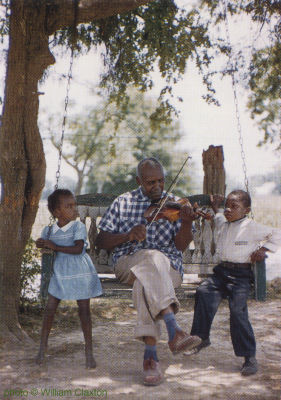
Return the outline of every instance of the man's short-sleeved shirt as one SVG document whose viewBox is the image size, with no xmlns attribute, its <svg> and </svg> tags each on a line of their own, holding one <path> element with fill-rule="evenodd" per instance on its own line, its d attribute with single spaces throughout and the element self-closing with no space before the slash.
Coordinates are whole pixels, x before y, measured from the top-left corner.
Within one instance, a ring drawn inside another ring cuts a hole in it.
<svg viewBox="0 0 281 400">
<path fill-rule="evenodd" d="M 172 267 L 183 274 L 182 261 L 182 252 L 177 249 L 174 242 L 174 238 L 181 226 L 181 221 L 170 222 L 167 220 L 161 219 L 149 225 L 143 215 L 145 210 L 151 205 L 151 200 L 143 194 L 140 186 L 138 189 L 123 194 L 116 198 L 103 216 L 99 224 L 99 229 L 112 233 L 127 233 L 135 226 L 144 223 L 147 227 L 146 239 L 141 242 L 127 242 L 115 247 L 112 256 L 114 266 L 121 256 L 134 253 L 141 249 L 157 249 L 166 255 L 170 260 Z M 167 193 L 163 192 L 162 197 Z"/>
</svg>

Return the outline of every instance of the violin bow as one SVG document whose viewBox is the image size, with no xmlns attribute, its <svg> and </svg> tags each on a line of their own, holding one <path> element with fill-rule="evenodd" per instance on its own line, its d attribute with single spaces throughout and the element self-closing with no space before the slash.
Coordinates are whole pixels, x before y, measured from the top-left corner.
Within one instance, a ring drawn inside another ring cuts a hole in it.
<svg viewBox="0 0 281 400">
<path fill-rule="evenodd" d="M 192 159 L 192 157 L 188 156 L 185 160 L 177 174 L 174 178 L 167 190 L 166 193 L 166 195 L 160 205 L 152 220 L 148 226 L 148 230 L 152 224 L 155 220 L 160 212 L 164 206 L 168 199 L 169 194 L 170 194 L 177 182 L 179 176 L 183 169 L 185 165 L 188 161 L 190 159 Z"/>
</svg>

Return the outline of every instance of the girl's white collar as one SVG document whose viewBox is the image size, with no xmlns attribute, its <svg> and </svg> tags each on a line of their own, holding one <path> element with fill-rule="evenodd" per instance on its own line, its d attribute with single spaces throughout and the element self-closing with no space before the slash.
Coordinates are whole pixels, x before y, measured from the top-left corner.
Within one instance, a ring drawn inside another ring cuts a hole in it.
<svg viewBox="0 0 281 400">
<path fill-rule="evenodd" d="M 61 231 L 65 232 L 76 222 L 74 221 L 70 221 L 70 222 L 62 227 L 59 227 L 57 224 L 57 223 L 53 225 L 53 233 L 55 233 L 59 230 L 63 230 Z"/>
</svg>

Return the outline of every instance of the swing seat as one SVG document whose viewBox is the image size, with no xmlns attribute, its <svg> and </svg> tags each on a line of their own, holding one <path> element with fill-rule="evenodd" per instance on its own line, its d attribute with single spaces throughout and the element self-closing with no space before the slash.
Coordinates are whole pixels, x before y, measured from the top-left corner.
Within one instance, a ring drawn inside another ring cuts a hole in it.
<svg viewBox="0 0 281 400">
<path fill-rule="evenodd" d="M 88 232 L 90 246 L 89 253 L 94 263 L 102 283 L 105 297 L 126 298 L 131 298 L 131 289 L 128 285 L 122 284 L 115 278 L 110 254 L 104 250 L 97 251 L 95 248 L 95 241 L 97 234 L 97 221 L 105 212 L 107 208 L 117 196 L 98 193 L 90 194 L 80 195 L 76 197 L 80 217 L 81 221 L 87 225 L 86 219 L 90 218 L 91 223 Z M 183 254 L 184 281 L 180 288 L 176 289 L 177 297 L 181 300 L 194 296 L 197 287 L 202 279 L 212 274 L 214 267 L 218 262 L 215 245 L 215 234 L 212 222 L 200 218 L 195 221 L 196 232 L 194 236 L 194 249 L 191 244 Z M 266 278 L 265 261 L 253 264 L 254 280 L 253 288 L 251 296 L 260 302 L 266 300 Z M 207 211 L 211 212 L 210 201 L 209 195 L 199 194 L 200 195 L 187 196 L 192 205 L 196 201 L 200 207 L 205 206 Z"/>
</svg>

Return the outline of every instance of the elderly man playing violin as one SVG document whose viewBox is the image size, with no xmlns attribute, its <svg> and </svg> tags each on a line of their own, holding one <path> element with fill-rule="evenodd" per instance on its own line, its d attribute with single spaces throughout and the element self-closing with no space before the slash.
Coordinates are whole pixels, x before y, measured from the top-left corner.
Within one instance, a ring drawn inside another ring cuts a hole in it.
<svg viewBox="0 0 281 400">
<path fill-rule="evenodd" d="M 144 385 L 158 385 L 163 379 L 156 350 L 156 343 L 160 336 L 160 320 L 163 319 L 166 325 L 169 337 L 168 346 L 174 354 L 197 347 L 202 341 L 199 337 L 190 335 L 180 328 L 176 321 L 175 316 L 179 308 L 179 303 L 176 297 L 174 288 L 181 286 L 183 274 L 182 261 L 182 253 L 192 239 L 192 222 L 197 217 L 189 202 L 179 210 L 179 219 L 173 222 L 162 218 L 148 225 L 144 215 L 149 206 L 163 198 L 166 194 L 164 190 L 164 174 L 162 166 L 156 158 L 145 158 L 138 164 L 136 181 L 139 187 L 131 192 L 120 195 L 112 204 L 103 216 L 99 225 L 100 230 L 96 242 L 98 248 L 113 250 L 112 254 L 115 274 L 119 281 L 133 286 L 133 301 L 137 311 L 137 322 L 135 330 L 135 337 L 145 342 L 145 347 L 143 367 L 144 371 L 143 381 Z"/>
</svg>

